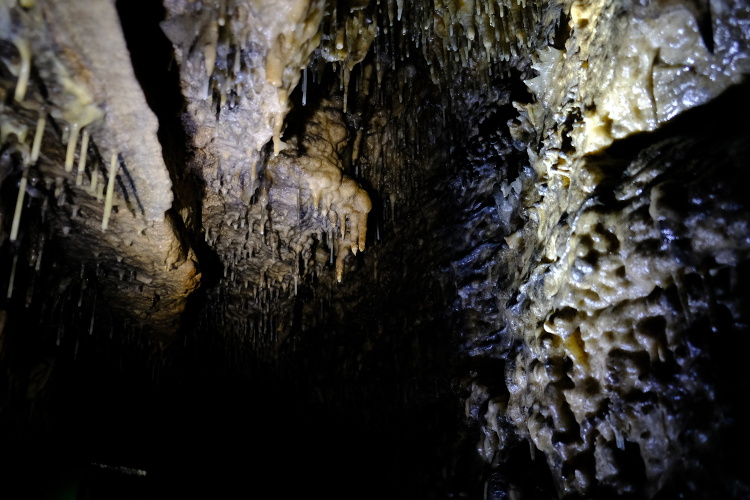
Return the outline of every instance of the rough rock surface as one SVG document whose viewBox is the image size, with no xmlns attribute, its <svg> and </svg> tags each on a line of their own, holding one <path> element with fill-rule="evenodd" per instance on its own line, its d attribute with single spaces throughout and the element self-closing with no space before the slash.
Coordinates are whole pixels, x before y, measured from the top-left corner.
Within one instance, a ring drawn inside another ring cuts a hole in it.
<svg viewBox="0 0 750 500">
<path fill-rule="evenodd" d="M 4 80 L 3 101 L 3 221 L 2 240 L 6 243 L 3 255 L 19 261 L 14 267 L 24 283 L 32 276 L 44 276 L 42 255 L 49 245 L 46 258 L 54 262 L 63 251 L 62 265 L 81 277 L 74 281 L 57 275 L 59 294 L 77 294 L 68 288 L 78 288 L 91 304 L 97 295 L 111 310 L 125 316 L 138 330 L 147 324 L 156 337 L 165 343 L 171 342 L 188 295 L 196 288 L 199 278 L 194 256 L 164 215 L 172 206 L 171 183 L 157 136 L 158 122 L 146 103 L 131 66 L 115 6 L 108 2 L 42 3 L 26 7 L 7 1 L 2 8 L 3 39 L 6 69 L 29 64 L 33 69 L 22 97 L 17 91 L 22 82 Z M 12 238 L 12 220 L 18 212 L 12 186 L 24 176 L 28 177 L 16 238 Z M 31 163 L 35 134 L 40 134 L 39 160 Z M 33 299 L 33 286 L 13 293 L 28 293 L 27 306 Z M 87 140 L 86 152 L 77 146 Z M 97 283 L 86 290 L 89 279 Z M 94 306 L 85 308 L 91 317 Z"/>
<path fill-rule="evenodd" d="M 267 463 L 287 463 L 292 449 L 305 465 L 283 481 L 295 492 L 322 491 L 351 499 L 351 484 L 360 496 L 419 498 L 746 498 L 747 435 L 741 401 L 749 386 L 741 359 L 747 351 L 749 208 L 745 198 L 748 127 L 728 120 L 727 111 L 746 116 L 750 29 L 747 2 L 501 1 L 166 0 L 162 2 L 0 0 L 0 287 L 0 363 L 6 380 L 0 425 L 13 431 L 28 412 L 30 434 L 48 435 L 70 421 L 64 401 L 123 400 L 127 406 L 160 408 L 132 430 L 133 443 L 169 442 L 149 459 L 158 477 L 205 478 L 206 493 L 246 487 L 226 475 L 262 465 L 257 484 L 282 475 Z M 211 464 L 184 443 L 183 436 L 259 450 L 233 463 L 216 443 Z M 96 429 L 131 425 L 133 418 L 109 415 Z M 248 398 L 264 410 L 240 410 L 229 401 Z M 334 489 L 318 482 L 332 470 L 342 471 Z M 19 450 L 31 448 L 21 433 L 9 441 Z M 121 445 L 136 462 L 138 445 Z M 199 412 L 195 400 L 212 402 Z M 38 462 L 26 458 L 15 470 Z"/>
<path fill-rule="evenodd" d="M 723 130 L 718 105 L 732 101 L 743 109 L 745 102 L 737 91 L 702 112 L 688 111 L 745 78 L 748 52 L 737 50 L 736 40 L 748 40 L 742 24 L 746 9 L 730 4 L 714 11 L 712 34 L 700 33 L 699 24 L 706 20 L 686 6 L 626 7 L 618 3 L 573 3 L 563 9 L 570 13 L 567 37 L 531 56 L 538 76 L 526 82 L 536 99 L 529 105 L 517 105 L 521 115 L 512 128 L 514 138 L 531 141 L 528 148 L 534 186 L 520 203 L 527 222 L 516 232 L 505 237 L 509 253 L 499 252 L 515 279 L 497 295 L 506 306 L 505 334 L 524 343 L 504 352 L 508 393 L 473 398 L 482 407 L 472 410 L 483 432 L 479 448 L 489 462 L 506 460 L 508 445 L 518 438 L 509 426 L 529 439 L 544 454 L 561 495 L 584 496 L 687 494 L 713 483 L 717 490 L 704 495 L 737 495 L 747 487 L 719 478 L 728 462 L 706 450 L 705 442 L 721 442 L 737 430 L 728 409 L 740 403 L 713 385 L 714 370 L 722 369 L 722 355 L 694 345 L 712 338 L 741 338 L 745 323 L 746 298 L 715 278 L 725 272 L 738 278 L 747 256 L 747 209 L 742 194 L 729 186 L 744 184 L 743 161 L 747 131 L 741 126 Z M 662 126 L 658 133 L 623 139 Z M 713 204 L 720 190 L 725 206 Z"/>
</svg>

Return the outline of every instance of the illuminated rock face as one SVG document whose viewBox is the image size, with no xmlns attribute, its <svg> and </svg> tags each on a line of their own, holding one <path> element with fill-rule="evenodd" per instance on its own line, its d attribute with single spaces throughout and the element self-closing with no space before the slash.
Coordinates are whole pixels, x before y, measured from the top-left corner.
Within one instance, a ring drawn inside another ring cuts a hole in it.
<svg viewBox="0 0 750 500">
<path fill-rule="evenodd" d="M 110 2 L 72 2 L 62 6 L 53 2 L 24 5 L 4 1 L 0 21 L 3 26 L 4 65 L 11 73 L 29 63 L 33 69 L 27 84 L 15 79 L 4 79 L 2 117 L 4 153 L 3 162 L 3 222 L 17 218 L 20 228 L 16 236 L 3 225 L 4 258 L 18 258 L 19 288 L 12 293 L 9 285 L 7 297 L 26 295 L 21 304 L 48 300 L 47 293 L 67 295 L 76 287 L 89 305 L 98 299 L 105 310 L 121 311 L 132 325 L 148 322 L 153 324 L 156 342 L 169 343 L 188 295 L 197 287 L 200 279 L 193 252 L 165 214 L 173 205 L 172 185 L 157 136 L 159 124 L 146 103 L 131 66 L 116 9 Z M 28 176 L 26 198 L 16 211 L 14 182 Z M 68 277 L 48 276 L 49 268 L 63 267 Z M 30 152 L 38 135 L 40 151 L 37 161 Z M 70 282 L 73 268 L 77 269 L 75 283 Z M 85 313 L 91 319 L 93 305 Z M 13 47 L 27 47 L 20 52 Z"/>
<path fill-rule="evenodd" d="M 477 398 L 475 413 L 484 434 L 479 446 L 487 460 L 502 464 L 504 449 L 517 438 L 508 428 L 519 431 L 543 451 L 561 490 L 570 494 L 605 495 L 624 493 L 650 497 L 663 490 L 668 495 L 710 483 L 727 496 L 735 484 L 720 471 L 729 465 L 707 448 L 706 442 L 722 442 L 737 432 L 729 409 L 735 396 L 717 384 L 716 374 L 746 386 L 734 355 L 725 351 L 721 343 L 745 345 L 743 331 L 747 318 L 747 299 L 739 284 L 747 262 L 747 205 L 735 202 L 744 196 L 731 185 L 744 185 L 746 175 L 741 165 L 747 152 L 744 139 L 736 139 L 728 129 L 712 129 L 718 116 L 711 114 L 685 115 L 712 124 L 707 127 L 679 119 L 658 134 L 621 143 L 624 148 L 587 158 L 571 171 L 571 186 L 596 177 L 598 185 L 576 201 L 564 204 L 557 223 L 550 226 L 538 251 L 539 264 L 530 266 L 521 286 L 505 295 L 514 304 L 507 310 L 507 335 L 513 332 L 524 341 L 506 363 L 508 392 Z M 534 204 L 544 208 L 544 199 Z"/>
<path fill-rule="evenodd" d="M 744 184 L 745 128 L 721 129 L 718 111 L 686 111 L 720 93 L 748 72 L 747 52 L 733 52 L 731 39 L 748 39 L 732 19 L 747 15 L 728 6 L 714 14 L 714 38 L 702 40 L 697 24 L 705 20 L 684 6 L 644 8 L 625 11 L 617 4 L 571 4 L 567 37 L 531 56 L 538 76 L 526 82 L 536 99 L 529 105 L 517 105 L 521 119 L 510 129 L 515 138 L 529 140 L 532 186 L 521 203 L 528 220 L 518 231 L 505 237 L 510 253 L 504 256 L 514 277 L 498 297 L 507 305 L 505 335 L 523 342 L 505 353 L 507 392 L 494 393 L 477 383 L 468 412 L 481 429 L 480 452 L 501 472 L 519 432 L 544 454 L 558 492 L 563 496 L 678 495 L 712 484 L 716 491 L 707 495 L 731 496 L 738 486 L 729 479 L 716 480 L 731 461 L 707 451 L 705 442 L 723 442 L 737 431 L 730 410 L 732 398 L 714 385 L 713 369 L 732 379 L 744 379 L 737 371 L 720 369 L 722 357 L 708 339 L 740 340 L 746 321 L 746 298 L 729 283 L 715 280 L 723 273 L 739 276 L 748 257 L 746 203 L 728 201 L 726 210 L 713 202 L 720 190 L 726 200 L 743 198 L 728 186 Z M 660 127 L 659 132 L 627 138 Z"/>
<path fill-rule="evenodd" d="M 382 491 L 402 486 L 409 498 L 459 496 L 482 498 L 746 498 L 741 452 L 748 444 L 740 402 L 749 385 L 741 360 L 748 347 L 749 206 L 745 198 L 748 126 L 728 119 L 727 108 L 744 117 L 748 110 L 746 75 L 750 70 L 748 5 L 741 2 L 685 3 L 455 1 L 165 0 L 163 8 L 108 0 L 63 2 L 0 0 L 0 214 L 1 230 L 0 362 L 8 368 L 8 412 L 24 410 L 12 397 L 25 390 L 31 405 L 44 400 L 47 375 L 34 382 L 39 353 L 51 347 L 56 359 L 122 359 L 124 340 L 169 379 L 185 365 L 289 382 L 299 390 L 303 408 L 324 407 L 365 434 L 412 425 L 415 437 L 405 430 L 381 448 L 420 447 L 420 452 L 375 460 L 384 471 L 423 460 L 406 487 L 393 478 Z M 15 347 L 26 334 L 42 347 Z"/>
</svg>

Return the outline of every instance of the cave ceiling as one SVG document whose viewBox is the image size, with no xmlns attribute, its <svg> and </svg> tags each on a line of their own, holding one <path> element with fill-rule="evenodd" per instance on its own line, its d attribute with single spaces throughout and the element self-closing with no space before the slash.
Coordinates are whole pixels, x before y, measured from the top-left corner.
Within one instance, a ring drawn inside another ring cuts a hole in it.
<svg viewBox="0 0 750 500">
<path fill-rule="evenodd" d="M 414 425 L 436 451 L 403 491 L 406 498 L 749 498 L 738 449 L 750 444 L 740 401 L 750 386 L 741 362 L 749 346 L 750 210 L 747 199 L 750 10 L 744 1 L 235 0 L 94 1 L 0 0 L 0 363 L 8 380 L 4 416 L 50 403 L 49 383 L 72 360 L 90 367 L 129 363 L 168 385 L 187 373 L 225 373 L 294 386 L 305 402 L 368 429 Z"/>
</svg>

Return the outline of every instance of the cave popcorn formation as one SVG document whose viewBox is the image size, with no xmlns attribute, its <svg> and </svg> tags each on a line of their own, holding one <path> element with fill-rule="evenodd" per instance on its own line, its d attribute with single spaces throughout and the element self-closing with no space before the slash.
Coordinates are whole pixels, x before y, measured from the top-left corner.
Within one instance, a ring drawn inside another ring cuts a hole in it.
<svg viewBox="0 0 750 500">
<path fill-rule="evenodd" d="M 297 386 L 308 409 L 322 407 L 366 433 L 411 422 L 422 449 L 436 449 L 405 488 L 411 498 L 477 497 L 596 498 L 746 497 L 750 486 L 732 464 L 749 443 L 739 400 L 749 383 L 738 359 L 747 344 L 748 207 L 741 186 L 746 186 L 747 125 L 731 126 L 719 114 L 728 105 L 747 112 L 748 6 L 745 2 L 498 1 L 304 0 L 164 0 L 163 9 L 106 0 L 65 2 L 0 0 L 0 251 L 0 283 L 7 284 L 6 300 L 0 304 L 0 363 L 25 382 L 9 382 L 7 412 L 20 411 L 13 390 L 44 408 L 47 361 L 25 366 L 41 355 L 17 340 L 23 332 L 62 360 L 90 363 L 132 351 L 146 357 L 154 382 L 175 375 L 193 352 L 200 370 L 245 374 Z M 731 435 L 742 445 L 725 454 Z M 134 28 L 142 15 L 150 35 Z"/>
</svg>

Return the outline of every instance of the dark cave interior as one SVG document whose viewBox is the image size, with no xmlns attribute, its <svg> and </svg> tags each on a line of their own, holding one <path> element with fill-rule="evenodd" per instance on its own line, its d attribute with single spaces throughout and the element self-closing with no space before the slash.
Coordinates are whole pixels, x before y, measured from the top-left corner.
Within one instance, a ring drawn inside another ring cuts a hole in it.
<svg viewBox="0 0 750 500">
<path fill-rule="evenodd" d="M 513 56 L 480 59 L 480 37 L 462 29 L 454 58 L 446 41 L 405 36 L 422 17 L 422 2 L 437 13 L 442 2 L 361 1 L 323 2 L 322 43 L 303 64 L 305 85 L 292 85 L 282 138 L 289 148 L 277 158 L 269 135 L 257 154 L 258 174 L 245 201 L 245 176 L 228 182 L 207 167 L 215 157 L 196 142 L 204 126 L 196 109 L 209 108 L 216 123 L 233 120 L 234 95 L 221 87 L 237 48 L 206 77 L 211 96 L 196 105 L 184 76 L 205 40 L 203 30 L 181 62 L 164 25 L 185 1 L 116 0 L 117 13 L 138 84 L 158 123 L 158 139 L 174 196 L 165 218 L 175 237 L 193 255 L 200 281 L 166 328 L 157 310 L 170 300 L 136 264 L 130 269 L 90 232 L 71 245 L 68 230 L 79 231 L 48 170 L 25 167 L 19 139 L 3 132 L 0 178 L 0 287 L 0 345 L 0 498 L 296 498 L 316 495 L 331 498 L 613 499 L 750 498 L 745 475 L 750 438 L 742 399 L 750 386 L 742 361 L 749 349 L 750 207 L 746 200 L 749 123 L 730 123 L 726 109 L 747 117 L 750 100 L 745 76 L 718 96 L 644 131 L 616 138 L 593 154 L 574 144 L 574 130 L 588 107 L 559 118 L 562 158 L 585 156 L 586 173 L 597 180 L 577 209 L 573 200 L 548 227 L 572 227 L 590 205 L 605 213 L 631 210 L 623 186 L 638 185 L 633 165 L 662 168 L 643 184 L 653 203 L 632 210 L 652 217 L 662 240 L 634 238 L 635 253 L 662 255 L 695 272 L 667 270 L 674 279 L 644 294 L 644 303 L 680 312 L 660 317 L 638 311 L 636 331 L 608 355 L 604 379 L 584 378 L 592 398 L 606 390 L 613 394 L 582 423 L 567 404 L 515 402 L 514 371 L 546 371 L 551 382 L 540 392 L 554 402 L 579 386 L 575 366 L 594 366 L 594 356 L 573 345 L 583 326 L 564 340 L 567 356 L 542 355 L 523 365 L 536 340 L 552 353 L 561 347 L 548 339 L 567 308 L 559 304 L 535 318 L 530 312 L 553 278 L 534 282 L 534 276 L 556 264 L 543 249 L 553 239 L 537 206 L 580 180 L 572 174 L 549 175 L 537 169 L 551 120 L 523 129 L 540 97 L 528 83 L 543 73 L 535 50 L 546 42 L 560 52 L 586 23 L 576 21 L 579 4 L 538 2 L 514 6 L 518 42 L 497 42 Z M 340 168 L 371 198 L 365 252 L 346 252 L 344 281 L 335 283 L 347 220 L 335 245 L 336 226 L 297 194 L 299 227 L 317 234 L 289 266 L 300 274 L 270 279 L 278 260 L 285 265 L 294 242 L 294 222 L 283 223 L 289 159 L 314 154 L 315 127 L 343 127 L 348 138 L 362 138 L 343 143 Z M 650 435 L 598 437 L 596 452 L 588 452 L 587 428 L 617 412 L 637 421 L 636 408 L 661 406 L 685 454 L 684 467 L 649 463 Z M 337 10 L 376 24 L 377 35 L 344 85 L 346 59 L 334 60 Z M 0 95 L 6 108 L 27 123 L 37 123 L 37 113 L 14 102 L 16 47 L 0 35 Z M 262 244 L 244 254 L 231 231 L 234 206 L 246 206 L 249 229 Z M 21 178 L 32 178 L 18 242 L 7 239 Z M 48 78 L 35 68 L 29 80 L 36 99 L 52 103 Z M 592 250 L 574 259 L 570 281 L 583 282 L 575 272 L 605 261 Z M 725 226 L 730 243 L 704 237 L 694 227 Z M 62 164 L 66 148 L 56 142 L 43 151 L 45 162 Z M 539 234 L 536 248 L 512 247 L 518 234 Z M 514 431 L 513 403 L 522 408 L 530 430 Z M 659 337 L 651 351 L 632 348 L 628 338 Z M 120 221 L 142 201 L 134 197 L 115 208 Z M 551 427 L 551 453 L 530 428 Z M 242 2 L 205 2 L 210 15 Z M 219 55 L 232 41 L 228 28 L 219 32 Z M 611 308 L 622 315 L 637 299 L 629 296 Z M 673 323 L 683 326 L 684 342 L 668 336 Z M 35 4 L 5 0 L 12 8 L 33 11 Z M 62 197 L 83 198 L 68 182 Z M 625 388 L 631 375 L 649 389 Z M 128 182 L 121 173 L 117 189 L 128 197 Z M 68 129 L 50 118 L 57 137 Z M 717 51 L 727 44 L 717 29 Z M 377 152 L 367 144 L 392 142 Z M 96 161 L 106 166 L 106 145 Z M 748 52 L 745 39 L 735 53 Z"/>
<path fill-rule="evenodd" d="M 478 178 L 498 165 L 484 165 L 485 149 L 503 145 L 473 144 L 476 171 L 457 172 L 460 167 L 441 167 L 430 174 L 428 193 L 416 193 L 433 207 L 402 216 L 402 226 L 384 225 L 380 233 L 385 278 L 360 286 L 381 289 L 335 320 L 312 326 L 294 325 L 311 339 L 283 361 L 253 358 L 253 353 L 236 349 L 231 338 L 217 338 L 207 327 L 194 331 L 189 310 L 174 345 L 156 354 L 135 335 L 122 341 L 116 320 L 110 318 L 109 331 L 90 334 L 97 303 L 89 298 L 95 282 L 71 286 L 67 293 L 87 295 L 81 307 L 66 310 L 67 297 L 53 304 L 43 300 L 45 284 L 37 282 L 34 301 L 16 293 L 2 308 L 23 312 L 7 323 L 4 348 L 15 356 L 7 361 L 9 374 L 2 433 L 4 492 L 37 499 L 75 486 L 97 498 L 150 498 L 260 496 L 272 490 L 279 499 L 318 493 L 331 498 L 428 498 L 463 489 L 481 470 L 461 419 L 463 409 L 456 395 L 458 337 L 454 333 L 461 316 L 452 311 L 451 296 L 428 279 L 472 247 L 460 234 L 468 214 L 451 199 L 464 174 Z M 149 104 L 160 120 L 159 138 L 179 203 L 194 203 L 204 187 L 199 172 L 185 172 L 185 133 L 180 117 L 184 110 L 171 46 L 159 27 L 165 13 L 157 2 L 117 2 L 134 69 Z M 218 287 L 223 265 L 201 238 L 192 241 L 201 262 L 202 287 L 191 299 L 194 312 L 207 308 Z M 398 235 L 427 222 L 424 240 L 453 238 L 455 255 L 425 251 Z M 379 341 L 360 372 L 341 374 L 340 367 L 361 364 L 361 335 L 352 339 L 351 330 L 367 331 L 379 327 Z M 328 70 L 322 82 L 308 85 L 307 102 L 317 102 L 339 85 L 336 73 Z M 510 116 L 508 101 L 491 109 L 482 125 L 495 136 Z M 294 122 L 303 123 L 313 106 L 302 106 L 299 87 L 290 98 L 296 103 L 285 135 L 295 134 Z M 471 194 L 482 204 L 476 210 L 479 215 L 495 211 L 492 192 Z M 531 485 L 539 482 L 528 473 L 532 458 L 520 451 L 517 468 Z M 145 478 L 119 472 L 117 466 L 147 471 Z M 439 153 L 459 158 L 468 154 L 461 147 Z M 15 389 L 36 383 L 40 392 L 32 395 Z M 352 292 L 344 292 L 319 307 L 331 307 Z M 16 275 L 16 288 L 21 289 L 28 276 Z M 455 123 L 451 135 L 461 135 L 463 124 Z M 76 274 L 75 270 L 50 270 L 50 274 Z M 302 289 L 298 305 L 314 292 Z M 383 222 L 386 214 L 374 212 Z M 463 266 L 471 267 L 469 254 Z"/>
</svg>

